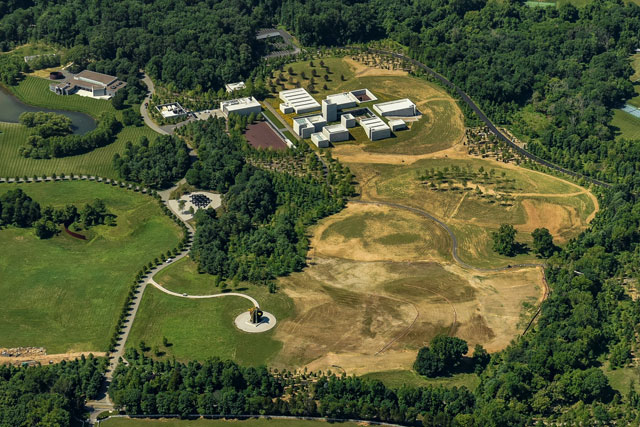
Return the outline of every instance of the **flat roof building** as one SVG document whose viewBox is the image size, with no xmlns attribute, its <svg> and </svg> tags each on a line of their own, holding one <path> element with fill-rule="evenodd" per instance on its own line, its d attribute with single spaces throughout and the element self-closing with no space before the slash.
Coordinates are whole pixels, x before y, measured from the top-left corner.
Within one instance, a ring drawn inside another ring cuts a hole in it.
<svg viewBox="0 0 640 427">
<path fill-rule="evenodd" d="M 389 120 L 388 124 L 392 131 L 396 131 L 406 129 L 407 127 L 406 122 L 403 120 L 399 119 L 395 119 L 393 120 Z"/>
<path fill-rule="evenodd" d="M 355 126 L 356 122 L 355 118 L 352 114 L 348 113 L 346 113 L 341 115 L 341 124 L 346 128 L 351 128 Z"/>
<path fill-rule="evenodd" d="M 350 92 L 345 92 L 343 93 L 334 94 L 326 96 L 326 100 L 336 105 L 339 110 L 346 108 L 355 107 L 359 102 L 358 98 Z"/>
<path fill-rule="evenodd" d="M 91 97 L 111 97 L 119 90 L 125 87 L 126 83 L 118 80 L 117 77 L 104 74 L 88 70 L 84 70 L 79 73 L 72 76 L 59 83 L 52 83 L 49 87 L 51 91 L 61 95 L 69 95 L 81 91 L 89 92 Z"/>
<path fill-rule="evenodd" d="M 298 117 L 293 120 L 293 125 L 294 133 L 303 138 L 309 138 L 311 134 L 316 132 L 320 132 L 327 123 L 323 116 L 319 115 L 314 115 L 307 117 Z"/>
<path fill-rule="evenodd" d="M 349 132 L 346 127 L 341 124 L 333 124 L 335 125 L 325 126 L 322 130 L 322 132 L 325 136 L 330 142 L 336 142 L 347 141 L 349 138 Z"/>
<path fill-rule="evenodd" d="M 173 103 L 160 105 L 157 105 L 156 108 L 163 118 L 171 118 L 186 115 L 187 113 L 185 109 L 177 102 Z"/>
<path fill-rule="evenodd" d="M 239 90 L 245 89 L 246 87 L 245 82 L 241 81 L 242 82 L 231 83 L 225 84 L 226 91 L 229 93 Z"/>
<path fill-rule="evenodd" d="M 374 110 L 382 116 L 391 116 L 406 117 L 415 116 L 417 112 L 416 106 L 412 101 L 407 98 L 403 99 L 397 100 L 376 104 L 373 106 Z"/>
<path fill-rule="evenodd" d="M 321 132 L 318 132 L 311 134 L 311 141 L 319 148 L 325 148 L 329 147 L 329 139 Z"/>
<path fill-rule="evenodd" d="M 388 138 L 390 137 L 391 133 L 389 126 L 380 118 L 377 115 L 372 117 L 360 119 L 360 124 L 364 129 L 369 139 L 373 141 Z"/>
<path fill-rule="evenodd" d="M 279 93 L 279 98 L 293 108 L 297 114 L 301 114 L 319 110 L 321 107 L 319 103 L 303 88 L 298 88 L 296 89 L 286 90 Z"/>
<path fill-rule="evenodd" d="M 261 104 L 253 97 L 245 97 L 247 98 L 242 98 L 225 101 L 220 102 L 220 108 L 224 115 L 228 117 L 232 113 L 248 116 L 252 113 L 257 114 L 261 112 Z"/>
</svg>

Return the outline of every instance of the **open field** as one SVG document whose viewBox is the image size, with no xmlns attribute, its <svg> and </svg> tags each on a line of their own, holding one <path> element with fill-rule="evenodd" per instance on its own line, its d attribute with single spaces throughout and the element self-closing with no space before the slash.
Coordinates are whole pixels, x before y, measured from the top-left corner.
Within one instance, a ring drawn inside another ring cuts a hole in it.
<svg viewBox="0 0 640 427">
<path fill-rule="evenodd" d="M 233 322 L 237 315 L 250 308 L 251 303 L 244 299 L 232 296 L 223 298 L 196 300 L 185 299 L 165 294 L 152 286 L 148 286 L 145 293 L 128 341 L 126 345 L 136 347 L 142 339 L 151 348 L 158 346 L 167 358 L 175 357 L 180 360 L 204 360 L 211 357 L 217 356 L 223 359 L 231 359 L 245 365 L 257 365 L 266 364 L 281 349 L 281 344 L 274 337 L 275 330 L 258 334 L 245 333 L 236 329 Z M 196 265 L 187 258 L 166 269 L 156 277 L 156 281 L 169 290 L 188 293 L 192 295 L 220 294 L 221 289 L 214 286 L 212 276 L 197 273 Z M 270 294 L 265 286 L 249 286 L 233 289 L 247 294 L 257 299 L 263 309 L 275 315 L 278 322 L 285 320 L 290 314 L 293 307 L 288 297 L 282 293 Z M 163 337 L 167 337 L 172 346 L 165 348 L 162 344 Z"/>
<path fill-rule="evenodd" d="M 319 61 L 314 61 L 314 67 L 310 67 L 308 61 L 295 63 L 286 66 L 283 75 L 288 78 L 288 67 L 293 68 L 293 82 L 302 82 L 302 87 L 306 87 L 314 69 L 317 73 L 315 90 L 313 96 L 319 101 L 329 94 L 364 88 L 368 88 L 379 100 L 372 102 L 365 102 L 360 105 L 370 107 L 372 104 L 408 97 L 416 104 L 422 116 L 418 121 L 408 123 L 410 130 L 399 131 L 391 138 L 375 142 L 369 141 L 360 126 L 350 129 L 353 139 L 349 142 L 336 144 L 342 146 L 357 143 L 364 150 L 372 152 L 407 154 L 421 154 L 435 152 L 449 147 L 459 142 L 463 135 L 463 123 L 462 114 L 455 101 L 445 91 L 434 84 L 421 79 L 409 76 L 406 72 L 379 69 L 366 66 L 350 58 L 324 58 L 325 68 L 319 65 Z M 276 93 L 266 100 L 277 109 L 281 102 Z M 294 88 L 296 85 L 285 81 L 284 86 L 276 86 L 277 91 Z M 282 119 L 290 124 L 295 114 L 283 115 Z M 326 74 L 330 80 L 323 80 Z M 304 72 L 306 79 L 301 78 Z M 330 69 L 328 74 L 325 67 Z M 327 89 L 322 88 L 326 83 Z"/>
<path fill-rule="evenodd" d="M 274 366 L 305 366 L 312 370 L 326 370 L 337 364 L 350 374 L 409 369 L 415 358 L 416 351 L 438 334 L 453 334 L 467 340 L 471 347 L 479 342 L 492 352 L 504 348 L 517 333 L 525 318 L 521 305 L 524 300 L 533 305 L 541 297 L 542 289 L 538 285 L 542 273 L 534 268 L 494 273 L 476 273 L 465 271 L 453 264 L 429 262 L 399 262 L 387 261 L 365 262 L 325 256 L 316 253 L 309 267 L 302 272 L 280 279 L 282 290 L 295 302 L 295 317 L 278 325 L 276 337 L 284 342 L 283 349 L 274 361 Z"/>
<path fill-rule="evenodd" d="M 101 226 L 93 227 L 86 233 L 90 240 L 82 241 L 71 237 L 64 233 L 47 240 L 39 240 L 31 229 L 6 228 L 0 231 L 0 298 L 3 302 L 3 308 L 0 312 L 0 345 L 6 347 L 29 346 L 44 346 L 50 354 L 74 351 L 101 351 L 106 349 L 114 326 L 126 297 L 129 286 L 140 267 L 160 253 L 174 247 L 181 237 L 180 229 L 167 217 L 163 215 L 155 200 L 144 195 L 98 183 L 75 181 L 21 184 L 17 185 L 43 206 L 50 205 L 59 207 L 72 203 L 80 208 L 97 198 L 103 199 L 108 209 L 117 216 L 117 227 Z M 17 186 L 12 184 L 3 184 L 0 188 L 2 193 Z"/>
<path fill-rule="evenodd" d="M 554 236 L 556 243 L 562 244 L 582 231 L 593 216 L 597 208 L 597 200 L 584 189 L 561 179 L 537 172 L 480 159 L 423 158 L 412 163 L 389 164 L 347 163 L 359 182 L 362 200 L 384 201 L 402 204 L 424 210 L 438 217 L 453 228 L 459 241 L 459 254 L 464 261 L 479 267 L 494 267 L 526 262 L 539 262 L 532 253 L 509 257 L 500 256 L 491 249 L 491 232 L 496 230 L 502 223 L 512 224 L 519 232 L 518 241 L 528 244 L 532 242 L 530 234 L 537 227 L 547 227 Z M 428 171 L 442 172 L 446 169 L 449 176 L 439 180 L 435 176 L 425 180 L 418 179 Z M 454 167 L 460 172 L 460 177 L 452 178 Z M 361 153 L 357 160 L 366 160 L 366 153 Z M 477 171 L 481 168 L 490 175 L 484 176 Z"/>
<path fill-rule="evenodd" d="M 424 377 L 411 370 L 397 370 L 393 371 L 376 372 L 364 375 L 365 378 L 381 380 L 386 386 L 394 388 L 399 388 L 404 385 L 415 387 L 437 386 L 454 387 L 458 387 L 465 386 L 473 392 L 480 382 L 478 376 L 473 373 L 465 373 L 455 374 L 449 377 L 429 378 Z"/>
<path fill-rule="evenodd" d="M 362 425 L 348 422 L 332 423 L 321 421 L 295 420 L 277 419 L 221 420 L 208 420 L 204 419 L 192 420 L 166 419 L 159 419 L 155 420 L 141 419 L 111 418 L 101 424 L 107 427 L 143 427 L 147 426 L 178 427 L 272 427 L 280 426 L 287 427 L 310 427 L 336 425 L 342 427 L 357 427 Z"/>
</svg>

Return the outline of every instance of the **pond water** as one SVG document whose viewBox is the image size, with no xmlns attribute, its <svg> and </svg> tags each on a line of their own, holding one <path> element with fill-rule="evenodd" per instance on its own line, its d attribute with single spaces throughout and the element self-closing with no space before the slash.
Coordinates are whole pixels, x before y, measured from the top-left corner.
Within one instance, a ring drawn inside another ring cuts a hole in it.
<svg viewBox="0 0 640 427">
<path fill-rule="evenodd" d="M 96 121 L 87 114 L 62 110 L 55 110 L 31 106 L 23 103 L 5 89 L 0 86 L 0 122 L 7 122 L 18 123 L 20 114 L 24 112 L 36 112 L 41 111 L 48 112 L 52 112 L 64 115 L 68 117 L 72 120 L 72 129 L 75 134 L 83 134 L 96 128 Z"/>
</svg>

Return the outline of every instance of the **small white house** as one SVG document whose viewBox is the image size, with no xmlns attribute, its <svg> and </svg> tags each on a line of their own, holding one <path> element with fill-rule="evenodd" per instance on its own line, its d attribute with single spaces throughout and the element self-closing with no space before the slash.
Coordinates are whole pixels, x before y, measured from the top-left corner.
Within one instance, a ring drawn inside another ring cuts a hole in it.
<svg viewBox="0 0 640 427">
<path fill-rule="evenodd" d="M 231 93 L 235 91 L 245 89 L 246 87 L 245 82 L 241 81 L 242 82 L 238 82 L 225 84 L 226 92 Z"/>
<path fill-rule="evenodd" d="M 287 103 L 281 103 L 279 107 L 280 111 L 284 114 L 290 114 L 294 112 L 294 110 L 292 106 L 291 106 Z"/>
</svg>

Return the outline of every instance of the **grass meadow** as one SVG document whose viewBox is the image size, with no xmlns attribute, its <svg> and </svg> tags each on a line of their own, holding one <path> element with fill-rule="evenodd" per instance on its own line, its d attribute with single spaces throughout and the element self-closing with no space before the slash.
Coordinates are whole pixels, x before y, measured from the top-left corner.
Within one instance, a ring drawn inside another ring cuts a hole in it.
<svg viewBox="0 0 640 427">
<path fill-rule="evenodd" d="M 386 386 L 394 388 L 399 388 L 405 385 L 413 387 L 443 386 L 448 387 L 459 387 L 464 386 L 473 391 L 478 385 L 480 381 L 478 376 L 473 373 L 463 373 L 455 374 L 449 377 L 427 378 L 418 374 L 412 370 L 393 370 L 391 371 L 374 372 L 363 376 L 370 379 L 376 379 L 382 381 Z"/>
<path fill-rule="evenodd" d="M 274 336 L 277 327 L 265 333 L 253 334 L 240 331 L 234 325 L 235 317 L 251 307 L 251 303 L 245 299 L 233 296 L 220 298 L 192 300 L 168 295 L 149 285 L 146 290 L 126 346 L 136 346 L 143 340 L 152 349 L 157 346 L 163 354 L 159 357 L 174 358 L 185 361 L 194 359 L 201 360 L 216 356 L 225 359 L 231 359 L 243 365 L 254 366 L 265 364 L 281 349 L 282 345 Z M 217 294 L 223 291 L 220 287 L 214 287 L 212 275 L 198 274 L 196 265 L 188 259 L 184 259 L 162 271 L 155 279 L 161 285 L 173 291 L 195 295 Z M 293 304 L 282 292 L 270 294 L 266 286 L 246 285 L 240 283 L 239 287 L 231 290 L 245 293 L 257 299 L 262 309 L 274 314 L 279 323 L 291 315 Z M 165 336 L 171 345 L 167 348 L 161 344 Z"/>
<path fill-rule="evenodd" d="M 181 231 L 160 209 L 154 199 L 141 194 L 99 183 L 82 181 L 20 184 L 1 184 L 0 194 L 18 186 L 42 206 L 50 205 L 58 207 L 71 203 L 80 208 L 97 198 L 103 199 L 109 211 L 117 215 L 116 227 L 96 226 L 85 233 L 89 239 L 85 241 L 72 238 L 63 232 L 51 239 L 41 240 L 36 237 L 32 229 L 6 228 L 0 230 L 0 299 L 3 303 L 0 313 L 0 347 L 44 346 L 50 354 L 71 351 L 105 351 L 130 286 L 138 269 L 159 254 L 175 247 L 181 237 Z"/>
</svg>

